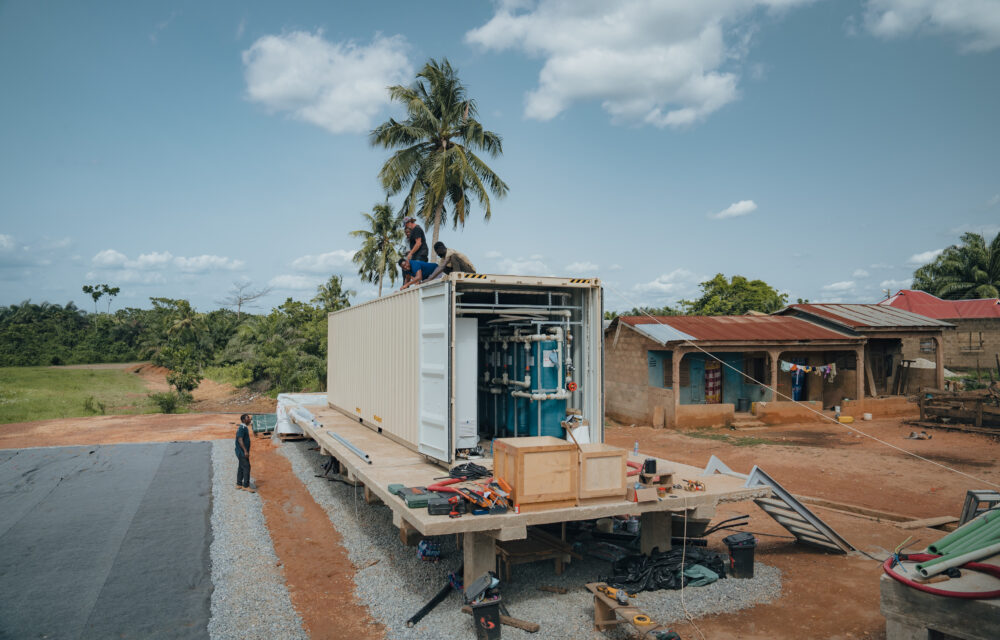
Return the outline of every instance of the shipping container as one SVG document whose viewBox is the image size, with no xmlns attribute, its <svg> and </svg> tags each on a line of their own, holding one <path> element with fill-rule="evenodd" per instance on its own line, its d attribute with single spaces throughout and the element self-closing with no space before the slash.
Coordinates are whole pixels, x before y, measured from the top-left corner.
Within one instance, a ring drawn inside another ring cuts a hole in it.
<svg viewBox="0 0 1000 640">
<path fill-rule="evenodd" d="M 604 442 L 603 357 L 603 293 L 599 280 L 524 276 L 456 273 L 435 281 L 410 288 L 328 315 L 328 405 L 359 420 L 362 424 L 433 459 L 445 463 L 480 452 L 488 456 L 493 438 L 546 435 L 565 437 L 562 424 L 568 418 L 579 426 L 573 432 L 591 442 Z"/>
</svg>

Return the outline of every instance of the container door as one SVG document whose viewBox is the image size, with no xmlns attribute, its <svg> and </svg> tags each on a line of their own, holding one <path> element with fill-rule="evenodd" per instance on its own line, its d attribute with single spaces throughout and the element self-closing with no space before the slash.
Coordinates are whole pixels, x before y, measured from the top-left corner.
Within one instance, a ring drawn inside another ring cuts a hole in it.
<svg viewBox="0 0 1000 640">
<path fill-rule="evenodd" d="M 419 452 L 444 462 L 450 462 L 452 450 L 451 433 L 451 359 L 450 355 L 451 333 L 451 286 L 448 281 L 420 286 L 419 336 L 420 340 L 419 369 Z"/>
</svg>

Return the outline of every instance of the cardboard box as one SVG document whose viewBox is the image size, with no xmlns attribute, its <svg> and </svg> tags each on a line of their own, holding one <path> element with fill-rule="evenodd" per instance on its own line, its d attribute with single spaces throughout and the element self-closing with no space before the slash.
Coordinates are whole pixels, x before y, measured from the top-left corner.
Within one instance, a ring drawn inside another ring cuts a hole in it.
<svg viewBox="0 0 1000 640">
<path fill-rule="evenodd" d="M 626 496 L 626 500 L 630 502 L 644 502 L 655 501 L 658 499 L 656 487 L 644 487 L 637 489 L 632 485 L 627 488 Z"/>
</svg>

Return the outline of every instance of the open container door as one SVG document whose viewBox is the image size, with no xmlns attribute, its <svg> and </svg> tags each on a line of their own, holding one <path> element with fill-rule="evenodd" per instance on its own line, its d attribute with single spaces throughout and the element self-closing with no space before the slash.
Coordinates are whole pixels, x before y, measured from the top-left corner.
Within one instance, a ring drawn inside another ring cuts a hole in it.
<svg viewBox="0 0 1000 640">
<path fill-rule="evenodd" d="M 419 440 L 418 451 L 437 460 L 447 463 L 451 461 L 452 445 L 451 412 L 452 407 L 451 362 L 450 348 L 452 326 L 451 283 L 447 281 L 420 286 L 419 338 L 420 342 L 419 369 Z"/>
</svg>

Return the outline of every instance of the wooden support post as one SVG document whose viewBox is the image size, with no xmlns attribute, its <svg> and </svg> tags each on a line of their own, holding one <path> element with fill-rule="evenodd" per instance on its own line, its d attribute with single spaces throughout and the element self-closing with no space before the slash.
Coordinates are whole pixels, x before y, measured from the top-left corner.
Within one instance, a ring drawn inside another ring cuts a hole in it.
<svg viewBox="0 0 1000 640">
<path fill-rule="evenodd" d="M 416 546 L 425 537 L 406 520 L 401 520 L 399 528 L 399 533 L 400 541 L 406 546 Z"/>
<path fill-rule="evenodd" d="M 874 398 L 878 396 L 878 392 L 876 387 L 870 362 L 870 356 L 867 352 L 865 355 L 865 374 L 867 378 L 869 387 L 871 391 L 871 396 Z"/>
<path fill-rule="evenodd" d="M 944 360 L 943 339 L 940 335 L 934 337 L 935 345 L 935 387 L 939 389 L 944 389 Z"/>
<path fill-rule="evenodd" d="M 381 504 L 381 499 L 375 494 L 371 491 L 368 485 L 364 485 L 363 495 L 366 503 L 369 504 Z"/>
<path fill-rule="evenodd" d="M 469 585 L 488 571 L 496 571 L 496 541 L 493 532 L 465 532 L 463 536 L 463 545 L 464 565 L 463 584 Z"/>
<path fill-rule="evenodd" d="M 772 394 L 769 400 L 775 402 L 778 398 L 777 394 L 778 384 L 778 373 L 780 369 L 780 351 L 768 351 L 770 370 L 770 385 L 772 390 Z"/>
<path fill-rule="evenodd" d="M 659 511 L 657 512 L 643 512 L 640 517 L 640 550 L 643 555 L 649 555 L 656 550 L 663 552 L 671 550 L 672 520 L 670 512 Z"/>
<path fill-rule="evenodd" d="M 681 361 L 685 352 L 681 349 L 674 349 L 671 356 L 672 376 L 672 392 L 673 406 L 672 419 L 669 421 L 665 420 L 665 426 L 670 427 L 677 427 L 677 418 L 679 413 L 680 399 L 680 367 Z"/>
<path fill-rule="evenodd" d="M 865 373 L 864 368 L 864 347 L 855 350 L 856 362 L 856 395 L 855 400 L 859 401 L 859 407 L 863 407 L 864 396 L 864 377 Z"/>
</svg>

